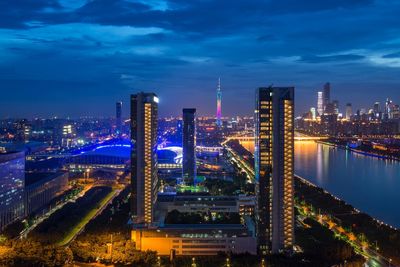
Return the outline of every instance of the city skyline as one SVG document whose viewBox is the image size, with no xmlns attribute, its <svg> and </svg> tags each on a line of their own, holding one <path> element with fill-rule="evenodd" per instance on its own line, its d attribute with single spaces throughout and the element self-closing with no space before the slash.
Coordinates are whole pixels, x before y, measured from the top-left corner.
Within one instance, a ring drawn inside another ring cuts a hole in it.
<svg viewBox="0 0 400 267">
<path fill-rule="evenodd" d="M 163 97 L 161 116 L 179 114 L 172 103 L 178 98 L 184 106 L 195 106 L 195 99 L 200 103 L 197 107 L 199 114 L 215 114 L 215 80 L 220 76 L 224 82 L 224 115 L 249 114 L 253 109 L 251 92 L 260 85 L 278 84 L 297 87 L 297 114 L 305 111 L 313 103 L 309 96 L 328 80 L 337 94 L 343 96 L 342 103 L 354 103 L 356 98 L 362 107 L 377 99 L 394 98 L 394 102 L 400 102 L 398 91 L 399 76 L 398 25 L 397 15 L 400 9 L 400 4 L 393 1 L 332 1 L 325 3 L 313 1 L 301 5 L 289 0 L 277 3 L 254 1 L 245 4 L 222 1 L 211 1 L 184 3 L 177 1 L 152 1 L 148 2 L 127 0 L 109 1 L 48 1 L 38 0 L 31 4 L 15 1 L 2 6 L 2 19 L 0 23 L 1 51 L 2 57 L 0 87 L 5 96 L 0 101 L 0 117 L 71 116 L 113 114 L 113 108 L 103 109 L 110 100 L 128 102 L 130 93 L 138 91 L 152 91 Z M 201 17 L 205 9 L 208 14 L 208 20 Z"/>
</svg>

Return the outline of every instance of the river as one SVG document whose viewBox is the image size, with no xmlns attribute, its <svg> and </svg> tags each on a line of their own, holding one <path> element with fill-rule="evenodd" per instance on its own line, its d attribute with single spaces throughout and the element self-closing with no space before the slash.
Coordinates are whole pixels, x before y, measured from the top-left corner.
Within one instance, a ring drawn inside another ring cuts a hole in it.
<svg viewBox="0 0 400 267">
<path fill-rule="evenodd" d="M 400 162 L 378 159 L 370 156 L 366 156 L 311 141 L 295 141 L 295 173 L 300 176 L 321 187 L 360 210 L 382 221 L 395 227 L 400 228 Z M 253 152 L 254 148 L 252 142 L 243 142 L 244 147 Z"/>
</svg>

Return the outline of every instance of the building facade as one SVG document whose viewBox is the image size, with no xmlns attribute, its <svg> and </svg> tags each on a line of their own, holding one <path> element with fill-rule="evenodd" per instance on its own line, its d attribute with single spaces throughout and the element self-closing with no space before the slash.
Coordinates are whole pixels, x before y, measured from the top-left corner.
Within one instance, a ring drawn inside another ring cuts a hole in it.
<svg viewBox="0 0 400 267">
<path fill-rule="evenodd" d="M 183 179 L 186 185 L 193 185 L 196 177 L 196 117 L 196 109 L 192 109 L 184 108 L 183 111 L 183 127 L 182 144 L 183 148 L 182 169 L 182 173 Z"/>
<path fill-rule="evenodd" d="M 323 91 L 323 101 L 324 111 L 325 111 L 329 103 L 331 103 L 331 98 L 330 100 L 331 94 L 331 87 L 329 82 L 328 82 L 324 84 Z"/>
<path fill-rule="evenodd" d="M 265 254 L 269 252 L 276 253 L 286 250 L 291 250 L 294 242 L 294 187 L 293 183 L 294 169 L 294 87 L 270 87 L 257 89 L 256 94 L 255 125 L 255 173 L 257 182 L 257 228 L 258 250 L 260 254 Z"/>
<path fill-rule="evenodd" d="M 244 254 L 242 253 L 256 254 L 256 239 L 251 231 L 242 225 L 235 225 L 201 224 L 191 225 L 187 224 L 185 225 L 168 225 L 155 229 L 137 229 L 132 231 L 132 239 L 135 243 L 137 250 L 144 251 L 150 250 L 157 251 L 157 255 L 170 255 L 172 249 L 177 255 L 195 256 L 208 255 L 216 255 L 223 253 Z"/>
<path fill-rule="evenodd" d="M 0 230 L 3 230 L 6 226 L 23 217 L 24 215 L 24 197 L 25 175 L 25 152 L 7 152 L 5 153 L 0 153 Z"/>
<path fill-rule="evenodd" d="M 153 223 L 154 217 L 154 207 L 157 197 L 158 188 L 157 167 L 157 143 L 158 111 L 158 97 L 153 93 L 144 93 L 142 92 L 131 96 L 131 140 L 132 144 L 131 159 L 131 168 L 132 204 L 131 208 L 134 223 L 149 225 Z"/>
<path fill-rule="evenodd" d="M 55 173 L 41 173 L 27 174 L 26 179 L 26 185 L 25 189 L 26 199 L 26 203 L 25 207 L 26 215 L 30 215 L 44 208 L 55 198 L 60 195 L 68 189 L 68 172 L 59 172 Z"/>
<path fill-rule="evenodd" d="M 352 115 L 353 117 L 352 105 L 351 103 L 347 103 L 346 106 L 346 112 L 345 116 L 346 120 L 349 120 L 350 122 Z"/>
<path fill-rule="evenodd" d="M 317 94 L 317 111 L 319 116 L 322 116 L 324 113 L 324 107 L 323 92 L 319 91 Z"/>
<path fill-rule="evenodd" d="M 122 133 L 122 102 L 116 102 L 116 134 L 119 135 Z"/>
</svg>

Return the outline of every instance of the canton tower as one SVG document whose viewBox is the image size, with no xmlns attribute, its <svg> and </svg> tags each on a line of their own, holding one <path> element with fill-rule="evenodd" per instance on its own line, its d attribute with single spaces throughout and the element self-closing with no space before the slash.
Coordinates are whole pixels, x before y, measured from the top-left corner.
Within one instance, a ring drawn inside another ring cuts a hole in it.
<svg viewBox="0 0 400 267">
<path fill-rule="evenodd" d="M 220 78 L 218 78 L 217 93 L 217 104 L 216 121 L 216 125 L 219 127 L 223 126 L 222 125 L 221 117 L 221 113 L 222 95 L 221 86 L 220 82 Z"/>
</svg>

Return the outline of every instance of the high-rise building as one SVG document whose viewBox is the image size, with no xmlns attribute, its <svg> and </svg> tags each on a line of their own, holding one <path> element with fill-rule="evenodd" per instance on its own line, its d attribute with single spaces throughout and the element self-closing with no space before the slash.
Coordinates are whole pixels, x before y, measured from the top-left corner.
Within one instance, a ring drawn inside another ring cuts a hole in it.
<svg viewBox="0 0 400 267">
<path fill-rule="evenodd" d="M 0 224 L 0 231 L 4 229 L 8 225 L 24 216 L 24 197 L 25 175 L 25 152 L 4 152 L 0 154 Z"/>
<path fill-rule="evenodd" d="M 345 117 L 346 115 L 346 120 L 350 120 L 353 114 L 352 108 L 352 104 L 351 103 L 347 103 L 346 106 L 346 113 Z"/>
<path fill-rule="evenodd" d="M 311 115 L 311 119 L 314 120 L 316 120 L 317 115 L 316 112 L 316 108 L 314 107 L 313 106 L 310 110 Z"/>
<path fill-rule="evenodd" d="M 338 100 L 334 100 L 332 101 L 334 112 L 334 114 L 338 115 L 339 113 L 339 102 Z"/>
<path fill-rule="evenodd" d="M 324 111 L 324 115 L 327 114 L 335 114 L 335 107 L 333 103 L 328 103 L 325 107 Z"/>
<path fill-rule="evenodd" d="M 375 114 L 379 114 L 380 112 L 380 102 L 375 102 L 373 107 L 373 111 Z"/>
<path fill-rule="evenodd" d="M 220 78 L 218 79 L 217 92 L 217 104 L 216 121 L 216 125 L 219 127 L 223 126 L 222 125 L 222 94 L 221 87 Z"/>
<path fill-rule="evenodd" d="M 183 179 L 186 185 L 193 185 L 196 177 L 196 109 L 192 108 L 184 108 L 183 111 L 183 133 L 182 140 L 183 150 L 182 173 Z"/>
<path fill-rule="evenodd" d="M 116 134 L 119 135 L 121 134 L 122 130 L 122 102 L 120 101 L 121 102 L 116 102 Z"/>
<path fill-rule="evenodd" d="M 132 204 L 131 209 L 134 223 L 149 225 L 153 223 L 154 217 L 154 207 L 157 197 L 158 188 L 157 167 L 157 143 L 158 111 L 158 97 L 153 93 L 144 93 L 142 92 L 131 96 L 131 140 L 132 144 L 131 161 Z"/>
<path fill-rule="evenodd" d="M 324 113 L 324 105 L 323 92 L 321 91 L 319 91 L 317 95 L 318 96 L 317 101 L 317 111 L 319 116 L 322 116 Z"/>
<path fill-rule="evenodd" d="M 77 140 L 76 128 L 74 124 L 64 124 L 62 127 L 62 136 L 61 145 L 64 147 L 71 147 L 75 145 Z"/>
<path fill-rule="evenodd" d="M 327 106 L 330 102 L 330 88 L 331 90 L 330 83 L 328 82 L 324 84 L 323 91 L 323 100 L 324 112 Z"/>
<path fill-rule="evenodd" d="M 255 173 L 257 182 L 257 229 L 258 249 L 261 254 L 265 254 L 269 252 L 276 253 L 286 250 L 291 250 L 294 242 L 294 187 L 293 183 L 294 169 L 294 87 L 270 87 L 257 89 L 256 96 L 255 121 Z"/>
</svg>

